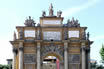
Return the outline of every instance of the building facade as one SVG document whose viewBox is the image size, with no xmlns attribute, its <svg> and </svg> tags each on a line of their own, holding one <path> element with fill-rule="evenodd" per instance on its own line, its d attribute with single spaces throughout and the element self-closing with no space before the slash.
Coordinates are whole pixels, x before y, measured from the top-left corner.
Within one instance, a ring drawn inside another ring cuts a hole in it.
<svg viewBox="0 0 104 69">
<path fill-rule="evenodd" d="M 25 26 L 16 26 L 17 32 L 18 33 L 16 37 L 16 33 L 14 31 L 14 37 L 13 41 L 10 41 L 13 47 L 13 56 L 14 54 L 12 68 L 15 69 L 90 69 L 90 45 L 94 42 L 89 40 L 89 31 L 87 34 L 86 31 L 87 27 L 80 27 L 80 25 L 78 21 L 73 18 L 72 19 L 67 21 L 66 24 L 63 24 L 63 19 L 65 19 L 61 16 L 62 12 L 60 11 L 58 11 L 56 16 L 55 17 L 54 12 L 52 4 L 51 4 L 49 8 L 49 16 L 48 14 L 47 16 L 45 11 L 42 12 L 42 17 L 41 15 L 40 20 L 39 24 L 37 24 L 37 27 L 35 22 L 29 15 L 29 18 L 25 20 Z M 18 39 L 17 37 L 18 35 Z"/>
</svg>

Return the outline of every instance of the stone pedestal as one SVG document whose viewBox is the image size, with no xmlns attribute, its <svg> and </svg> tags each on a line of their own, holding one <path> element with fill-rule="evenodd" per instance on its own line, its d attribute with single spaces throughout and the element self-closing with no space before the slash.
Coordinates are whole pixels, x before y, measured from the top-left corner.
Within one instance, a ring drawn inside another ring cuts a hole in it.
<svg viewBox="0 0 104 69">
<path fill-rule="evenodd" d="M 37 43 L 37 69 L 41 69 L 40 63 L 41 65 L 40 58 L 40 43 Z"/>
<path fill-rule="evenodd" d="M 85 43 L 82 43 L 82 49 L 81 47 L 82 57 L 82 69 L 86 69 L 86 51 L 85 53 L 86 48 Z"/>
<path fill-rule="evenodd" d="M 68 43 L 64 43 L 64 69 L 68 69 L 68 52 L 67 54 L 68 47 Z"/>
<path fill-rule="evenodd" d="M 21 41 L 19 44 L 19 69 L 23 69 L 23 43 Z"/>
</svg>

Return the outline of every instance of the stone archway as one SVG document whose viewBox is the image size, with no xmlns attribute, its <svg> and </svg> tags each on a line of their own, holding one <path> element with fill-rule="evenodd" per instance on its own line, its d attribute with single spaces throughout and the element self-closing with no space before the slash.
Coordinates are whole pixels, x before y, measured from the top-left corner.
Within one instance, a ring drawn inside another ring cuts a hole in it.
<svg viewBox="0 0 104 69">
<path fill-rule="evenodd" d="M 42 57 L 42 69 L 62 69 L 63 67 L 62 63 L 63 65 L 63 57 L 62 57 L 58 54 L 55 52 L 47 52 L 49 53 L 45 54 L 46 55 Z"/>
</svg>

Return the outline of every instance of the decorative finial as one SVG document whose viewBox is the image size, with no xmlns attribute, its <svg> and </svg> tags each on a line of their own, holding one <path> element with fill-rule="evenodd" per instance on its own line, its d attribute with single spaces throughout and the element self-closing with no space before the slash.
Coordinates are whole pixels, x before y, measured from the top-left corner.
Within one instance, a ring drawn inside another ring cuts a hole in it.
<svg viewBox="0 0 104 69">
<path fill-rule="evenodd" d="M 17 38 L 16 37 L 16 32 L 14 30 L 14 40 L 13 38 L 14 42 Z"/>
<path fill-rule="evenodd" d="M 29 21 L 31 18 L 31 16 L 29 16 Z"/>
<path fill-rule="evenodd" d="M 87 40 L 89 40 L 89 37 L 90 35 L 88 31 L 87 36 Z"/>
<path fill-rule="evenodd" d="M 22 40 L 23 38 L 23 32 L 22 28 L 19 32 L 19 39 Z"/>
<path fill-rule="evenodd" d="M 61 17 L 62 11 L 58 11 L 57 13 L 57 17 Z"/>
<path fill-rule="evenodd" d="M 44 17 L 46 16 L 46 12 L 44 10 L 42 13 L 43 18 Z"/>
<path fill-rule="evenodd" d="M 52 4 L 51 2 L 49 9 L 49 16 L 53 16 L 53 11 L 54 13 Z"/>
</svg>

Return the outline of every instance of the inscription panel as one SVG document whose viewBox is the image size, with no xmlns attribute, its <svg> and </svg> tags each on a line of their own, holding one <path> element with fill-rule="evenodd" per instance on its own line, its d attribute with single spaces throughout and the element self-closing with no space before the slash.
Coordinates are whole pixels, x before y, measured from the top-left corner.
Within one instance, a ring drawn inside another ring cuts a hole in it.
<svg viewBox="0 0 104 69">
<path fill-rule="evenodd" d="M 79 31 L 70 31 L 68 32 L 69 38 L 74 37 L 79 38 Z"/>
<path fill-rule="evenodd" d="M 52 40 L 50 39 L 57 40 L 61 40 L 61 32 L 43 32 L 43 39 L 46 40 Z"/>
<path fill-rule="evenodd" d="M 35 31 L 33 30 L 25 30 L 24 33 L 24 37 L 35 37 Z"/>
<path fill-rule="evenodd" d="M 36 54 L 24 54 L 24 63 L 27 64 L 34 64 L 36 61 Z"/>
<path fill-rule="evenodd" d="M 43 20 L 43 24 L 61 24 L 61 20 Z"/>
</svg>

